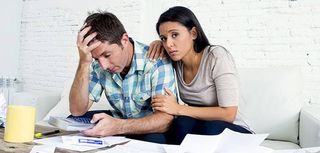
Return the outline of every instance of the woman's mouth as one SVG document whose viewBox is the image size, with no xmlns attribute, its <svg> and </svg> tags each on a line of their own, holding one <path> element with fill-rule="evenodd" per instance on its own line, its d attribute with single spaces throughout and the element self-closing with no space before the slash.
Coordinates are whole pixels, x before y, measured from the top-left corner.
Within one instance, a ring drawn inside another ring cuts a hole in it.
<svg viewBox="0 0 320 153">
<path fill-rule="evenodd" d="M 177 53 L 177 51 L 175 50 L 171 51 L 169 51 L 169 55 L 175 56 Z"/>
</svg>

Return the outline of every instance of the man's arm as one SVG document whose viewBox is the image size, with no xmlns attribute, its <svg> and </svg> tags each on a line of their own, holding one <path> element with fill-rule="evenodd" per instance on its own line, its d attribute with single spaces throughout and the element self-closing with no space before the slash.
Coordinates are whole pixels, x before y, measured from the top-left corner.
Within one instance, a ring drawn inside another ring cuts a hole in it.
<svg viewBox="0 0 320 153">
<path fill-rule="evenodd" d="M 173 119 L 173 116 L 165 113 L 160 112 L 156 112 L 156 113 L 137 119 L 122 119 L 114 118 L 104 113 L 96 114 L 92 117 L 92 122 L 96 122 L 99 121 L 98 124 L 91 129 L 83 131 L 85 135 L 98 137 L 115 135 L 124 134 L 136 134 L 157 133 L 162 133 L 168 130 L 169 126 L 170 126 Z"/>
<path fill-rule="evenodd" d="M 69 97 L 69 106 L 70 111 L 73 116 L 78 116 L 82 115 L 86 112 L 88 111 L 92 104 L 92 101 L 89 101 L 89 87 L 88 89 L 89 83 L 89 75 L 90 67 L 92 60 L 92 56 L 91 51 L 101 44 L 101 42 L 99 41 L 94 42 L 90 44 L 88 43 L 92 40 L 93 40 L 97 33 L 92 33 L 86 37 L 84 37 L 88 32 L 91 28 L 90 26 L 85 28 L 84 29 L 85 25 L 84 25 L 79 32 L 77 38 L 77 45 L 80 58 L 78 68 L 71 89 Z"/>
<path fill-rule="evenodd" d="M 154 114 L 138 119 L 130 119 L 122 120 L 121 123 L 122 123 L 120 127 L 120 133 L 125 134 L 136 134 L 155 133 L 162 133 L 167 131 L 170 126 L 173 119 L 173 116 L 169 114 L 161 112 L 155 112 Z"/>
<path fill-rule="evenodd" d="M 73 116 L 80 116 L 87 112 L 91 106 L 93 101 L 89 100 L 89 93 L 88 89 L 89 83 L 89 71 L 90 65 L 88 64 L 79 64 L 75 77 L 75 78 L 71 87 L 71 89 L 69 97 L 69 101 L 70 111 Z"/>
</svg>

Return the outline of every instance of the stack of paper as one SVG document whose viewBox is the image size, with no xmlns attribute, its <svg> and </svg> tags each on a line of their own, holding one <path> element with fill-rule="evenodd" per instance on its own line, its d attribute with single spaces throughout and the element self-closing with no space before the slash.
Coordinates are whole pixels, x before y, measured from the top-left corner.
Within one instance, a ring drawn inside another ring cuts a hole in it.
<svg viewBox="0 0 320 153">
<path fill-rule="evenodd" d="M 274 151 L 268 148 L 262 147 L 260 145 L 264 139 L 269 135 L 267 134 L 244 134 L 232 131 L 233 130 L 226 129 L 219 135 L 200 135 L 188 134 L 183 141 L 180 146 L 176 146 L 176 149 L 174 149 L 174 146 L 163 146 L 167 152 L 175 152 L 186 153 L 184 152 L 193 153 L 235 153 L 270 153 Z"/>
<path fill-rule="evenodd" d="M 137 140 L 130 140 L 129 142 L 123 145 L 118 145 L 109 149 L 102 151 L 96 152 L 99 153 L 166 153 L 166 152 L 162 146 L 161 144 L 154 143 Z"/>
<path fill-rule="evenodd" d="M 226 129 L 219 135 L 200 135 L 188 134 L 180 145 L 165 145 L 148 142 L 141 141 L 137 140 L 132 140 L 122 137 L 114 137 L 116 136 L 102 138 L 107 146 L 115 146 L 108 149 L 98 153 L 114 153 L 112 152 L 123 153 L 131 152 L 138 153 L 272 153 L 274 150 L 264 147 L 260 146 L 261 142 L 269 135 L 267 134 L 244 134 L 236 132 Z M 63 143 L 61 137 L 55 137 L 51 138 L 35 140 L 36 144 L 37 143 L 54 146 L 56 147 L 70 149 L 70 150 L 85 151 L 100 148 L 97 146 L 76 145 L 77 147 L 72 143 Z M 64 136 L 64 139 L 83 138 L 78 136 Z M 98 138 L 91 141 L 96 142 Z M 100 147 L 104 147 L 106 145 L 100 146 Z M 122 143 L 128 141 L 128 143 Z"/>
</svg>

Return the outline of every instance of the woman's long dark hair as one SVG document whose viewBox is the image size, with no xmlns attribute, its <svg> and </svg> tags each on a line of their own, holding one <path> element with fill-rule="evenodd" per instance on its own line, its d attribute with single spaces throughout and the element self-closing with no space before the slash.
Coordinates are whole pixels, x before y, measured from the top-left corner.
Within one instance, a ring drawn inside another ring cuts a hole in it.
<svg viewBox="0 0 320 153">
<path fill-rule="evenodd" d="M 168 9 L 168 10 L 161 14 L 156 25 L 156 29 L 159 36 L 159 27 L 162 23 L 167 22 L 177 22 L 181 24 L 186 27 L 189 31 L 194 27 L 196 28 L 197 33 L 197 37 L 194 41 L 194 50 L 198 53 L 202 51 L 206 46 L 210 45 L 210 44 L 199 22 L 193 12 L 189 9 L 185 7 L 180 6 L 176 6 Z"/>
</svg>

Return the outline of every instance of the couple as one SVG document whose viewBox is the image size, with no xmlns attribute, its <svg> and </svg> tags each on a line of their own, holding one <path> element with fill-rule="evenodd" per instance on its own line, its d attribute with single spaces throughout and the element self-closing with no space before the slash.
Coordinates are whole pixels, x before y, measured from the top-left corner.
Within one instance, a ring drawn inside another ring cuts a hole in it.
<svg viewBox="0 0 320 153">
<path fill-rule="evenodd" d="M 192 11 L 184 7 L 176 6 L 162 13 L 155 27 L 161 41 L 156 41 L 149 47 L 129 37 L 120 21 L 112 13 L 106 12 L 95 13 L 88 16 L 77 37 L 77 44 L 80 58 L 74 81 L 70 93 L 70 111 L 73 116 L 83 116 L 92 118 L 91 122 L 98 123 L 91 129 L 82 132 L 86 135 L 99 137 L 114 135 L 124 135 L 130 138 L 146 141 L 160 143 L 180 144 L 187 133 L 210 135 L 218 135 L 226 128 L 243 133 L 251 133 L 248 127 L 238 115 L 239 90 L 235 64 L 229 52 L 223 47 L 210 44 L 199 23 Z M 88 111 L 92 104 L 99 101 L 103 91 L 113 109 L 97 112 Z M 176 95 L 177 91 L 185 105 L 178 104 Z M 174 73 L 176 69 L 176 76 L 179 91 L 176 90 Z"/>
</svg>

